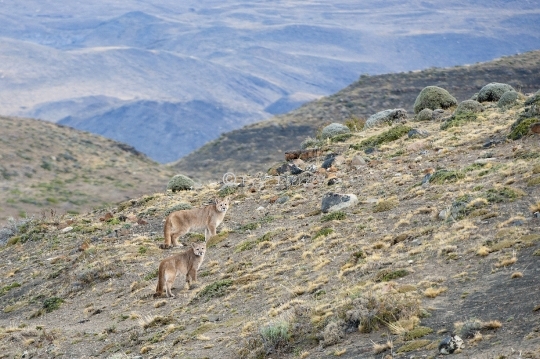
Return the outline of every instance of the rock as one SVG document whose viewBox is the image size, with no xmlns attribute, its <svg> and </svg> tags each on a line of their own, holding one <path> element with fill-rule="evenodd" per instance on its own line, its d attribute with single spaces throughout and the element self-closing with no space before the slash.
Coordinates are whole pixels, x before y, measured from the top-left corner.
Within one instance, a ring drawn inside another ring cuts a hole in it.
<svg viewBox="0 0 540 359">
<path fill-rule="evenodd" d="M 456 350 L 464 348 L 464 343 L 462 339 L 458 336 L 454 334 L 453 334 L 449 337 L 447 337 L 443 339 L 440 343 L 438 347 L 438 350 L 440 354 L 445 354 L 445 355 L 454 353 Z"/>
<path fill-rule="evenodd" d="M 415 129 L 411 129 L 408 133 L 408 137 L 412 139 L 419 138 L 425 138 L 429 136 L 429 132 L 428 132 L 424 130 Z"/>
<path fill-rule="evenodd" d="M 437 120 L 443 117 L 445 112 L 443 109 L 435 109 L 432 114 L 433 120 Z"/>
<path fill-rule="evenodd" d="M 326 159 L 325 160 L 322 164 L 321 167 L 325 169 L 327 169 L 331 167 L 335 160 L 335 155 L 333 155 L 333 156 Z"/>
<path fill-rule="evenodd" d="M 73 229 L 73 227 L 69 226 L 69 227 L 64 228 L 60 231 L 63 233 L 66 233 L 72 231 Z"/>
<path fill-rule="evenodd" d="M 298 167 L 303 167 L 305 166 L 305 162 L 302 159 L 298 158 L 293 160 L 292 159 L 291 163 Z"/>
<path fill-rule="evenodd" d="M 514 91 L 516 90 L 513 87 L 507 84 L 501 83 L 494 83 L 496 82 L 485 85 L 478 94 L 478 102 L 493 102 L 498 101 L 505 92 Z"/>
<path fill-rule="evenodd" d="M 350 129 L 346 126 L 338 123 L 333 123 L 323 128 L 320 135 L 321 139 L 325 139 L 333 137 L 340 134 L 346 134 L 350 133 Z"/>
<path fill-rule="evenodd" d="M 446 90 L 442 88 L 435 86 L 426 86 L 420 93 L 417 97 L 414 104 L 414 111 L 417 115 L 421 111 L 426 108 L 433 110 L 440 109 L 445 109 L 457 105 L 457 100 Z"/>
<path fill-rule="evenodd" d="M 364 166 L 366 163 L 365 159 L 362 157 L 358 155 L 357 155 L 353 157 L 350 163 L 351 166 L 357 167 Z"/>
<path fill-rule="evenodd" d="M 537 122 L 530 125 L 530 131 L 534 133 L 539 134 L 540 132 L 540 122 Z"/>
<path fill-rule="evenodd" d="M 322 151 L 319 149 L 314 148 L 310 148 L 310 149 L 299 150 L 289 151 L 285 152 L 285 160 L 288 161 L 296 159 L 306 160 L 312 158 L 322 155 Z"/>
<path fill-rule="evenodd" d="M 279 204 L 283 204 L 287 202 L 289 199 L 289 197 L 287 196 L 282 196 L 278 198 L 276 202 Z"/>
<path fill-rule="evenodd" d="M 113 218 L 113 217 L 112 213 L 108 212 L 102 217 L 98 219 L 103 222 L 106 221 L 107 221 Z"/>
<path fill-rule="evenodd" d="M 407 113 L 405 109 L 389 109 L 387 110 L 381 111 L 375 114 L 370 116 L 367 120 L 365 124 L 365 128 L 369 128 L 385 124 L 391 124 L 399 122 L 405 122 L 407 119 Z"/>
<path fill-rule="evenodd" d="M 353 206 L 358 203 L 358 199 L 356 195 L 352 194 L 340 194 L 331 192 L 324 195 L 322 199 L 321 212 L 326 213 L 341 210 L 341 209 Z"/>
</svg>

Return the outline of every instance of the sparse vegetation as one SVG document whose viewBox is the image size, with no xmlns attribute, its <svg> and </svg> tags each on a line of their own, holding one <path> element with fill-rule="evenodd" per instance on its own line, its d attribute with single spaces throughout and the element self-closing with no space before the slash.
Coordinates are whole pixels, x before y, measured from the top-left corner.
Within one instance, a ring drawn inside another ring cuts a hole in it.
<svg viewBox="0 0 540 359">
<path fill-rule="evenodd" d="M 173 193 L 179 191 L 184 191 L 189 190 L 194 188 L 195 182 L 190 178 L 184 175 L 180 174 L 173 176 L 169 181 L 167 185 L 167 189 L 172 191 Z"/>
</svg>

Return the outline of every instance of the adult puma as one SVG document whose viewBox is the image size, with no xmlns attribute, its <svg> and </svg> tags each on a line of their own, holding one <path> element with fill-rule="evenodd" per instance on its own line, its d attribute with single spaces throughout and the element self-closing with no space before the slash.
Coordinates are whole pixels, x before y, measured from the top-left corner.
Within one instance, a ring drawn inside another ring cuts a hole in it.
<svg viewBox="0 0 540 359">
<path fill-rule="evenodd" d="M 165 289 L 167 297 L 176 297 L 171 293 L 172 286 L 178 274 L 186 275 L 186 281 L 189 287 L 197 281 L 197 271 L 203 262 L 206 249 L 206 243 L 201 242 L 199 243 L 192 243 L 191 248 L 186 251 L 177 254 L 164 259 L 160 262 L 158 274 L 158 281 L 154 298 L 160 297 Z"/>
<path fill-rule="evenodd" d="M 164 227 L 164 243 L 160 245 L 160 248 L 165 249 L 175 246 L 183 246 L 177 241 L 178 237 L 184 235 L 193 229 L 205 229 L 205 242 L 212 236 L 216 235 L 216 229 L 223 220 L 226 213 L 229 207 L 229 197 L 222 200 L 216 199 L 214 203 L 201 208 L 196 208 L 188 210 L 182 210 L 173 212 L 167 216 Z"/>
</svg>

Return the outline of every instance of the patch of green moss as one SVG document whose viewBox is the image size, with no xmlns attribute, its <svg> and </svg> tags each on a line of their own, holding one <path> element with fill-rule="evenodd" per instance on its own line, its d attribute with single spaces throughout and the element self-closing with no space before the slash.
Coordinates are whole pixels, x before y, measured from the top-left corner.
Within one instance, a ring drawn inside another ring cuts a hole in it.
<svg viewBox="0 0 540 359">
<path fill-rule="evenodd" d="M 335 220 L 342 220 L 346 218 L 347 217 L 345 212 L 341 211 L 335 211 L 337 212 L 332 212 L 328 214 L 323 216 L 321 219 L 322 222 L 325 222 Z"/>
<path fill-rule="evenodd" d="M 540 185 L 540 176 L 535 177 L 531 178 L 527 181 L 527 185 L 529 186 L 533 186 Z"/>
<path fill-rule="evenodd" d="M 314 234 L 313 239 L 324 236 L 328 236 L 330 234 L 334 232 L 335 231 L 331 228 L 324 228 L 318 231 Z"/>
<path fill-rule="evenodd" d="M 233 284 L 233 281 L 229 279 L 219 280 L 213 283 L 208 285 L 204 288 L 198 293 L 196 298 L 209 300 L 209 299 L 223 296 L 227 293 L 227 289 Z"/>
<path fill-rule="evenodd" d="M 424 347 L 430 344 L 432 342 L 429 340 L 416 340 L 409 342 L 395 351 L 398 353 L 404 353 L 413 351 Z"/>
<path fill-rule="evenodd" d="M 9 291 L 14 288 L 19 287 L 22 285 L 16 282 L 15 282 L 1 288 L 0 291 L 0 297 L 4 295 Z"/>
<path fill-rule="evenodd" d="M 518 198 L 523 197 L 523 192 L 513 189 L 509 187 L 501 187 L 499 188 L 493 188 L 488 190 L 484 195 L 484 196 L 490 203 L 494 203 L 511 202 Z"/>
<path fill-rule="evenodd" d="M 260 224 L 255 222 L 251 222 L 253 223 L 248 223 L 244 225 L 243 225 L 238 229 L 241 231 L 255 230 L 256 229 L 260 227 Z"/>
<path fill-rule="evenodd" d="M 235 252 L 236 253 L 244 251 L 249 250 L 255 247 L 256 243 L 253 241 L 245 241 L 241 243 L 236 247 Z"/>
<path fill-rule="evenodd" d="M 157 278 L 159 271 L 158 267 L 157 269 L 156 267 L 155 269 L 147 273 L 143 278 L 144 280 L 149 281 L 153 279 Z"/>
<path fill-rule="evenodd" d="M 44 308 L 47 313 L 48 311 L 48 313 L 53 311 L 59 309 L 60 305 L 65 301 L 63 299 L 56 297 L 53 297 L 46 299 L 43 304 L 43 308 Z"/>
<path fill-rule="evenodd" d="M 379 282 L 386 282 L 403 277 L 409 274 L 408 270 L 402 269 L 398 269 L 400 270 L 382 270 L 376 275 L 375 280 Z"/>
<path fill-rule="evenodd" d="M 412 330 L 407 332 L 404 337 L 407 341 L 420 338 L 433 332 L 433 329 L 426 327 L 421 326 L 416 328 Z"/>
<path fill-rule="evenodd" d="M 373 212 L 376 213 L 388 211 L 398 206 L 399 202 L 400 201 L 396 198 L 388 198 L 390 199 L 385 199 L 378 201 L 376 205 L 373 208 Z"/>
<path fill-rule="evenodd" d="M 459 179 L 463 179 L 465 176 L 462 172 L 457 170 L 454 171 L 450 170 L 442 169 L 437 171 L 432 175 L 432 176 L 429 181 L 431 183 L 440 185 L 441 184 L 448 182 L 455 182 L 459 180 Z"/>
<path fill-rule="evenodd" d="M 218 195 L 223 198 L 233 194 L 236 193 L 238 187 L 236 186 L 238 185 L 225 185 L 218 191 Z"/>
<path fill-rule="evenodd" d="M 470 112 L 464 112 L 457 114 L 453 115 L 450 119 L 441 124 L 441 130 L 446 130 L 453 127 L 457 127 L 467 123 L 476 121 L 478 116 L 474 113 Z"/>
<path fill-rule="evenodd" d="M 345 133 L 343 134 L 339 134 L 330 138 L 330 141 L 333 143 L 340 142 L 344 142 L 353 136 L 352 135 L 351 133 Z"/>
<path fill-rule="evenodd" d="M 533 117 L 529 118 L 521 118 L 516 121 L 511 127 L 511 131 L 508 136 L 508 138 L 513 140 L 517 140 L 521 138 L 529 133 L 530 127 L 533 123 L 535 123 L 539 121 L 537 117 Z"/>
<path fill-rule="evenodd" d="M 369 137 L 369 138 L 359 143 L 360 144 L 351 145 L 351 149 L 360 150 L 381 145 L 382 144 L 392 142 L 402 137 L 408 133 L 412 128 L 405 125 L 399 124 L 384 132 L 376 136 Z"/>
</svg>

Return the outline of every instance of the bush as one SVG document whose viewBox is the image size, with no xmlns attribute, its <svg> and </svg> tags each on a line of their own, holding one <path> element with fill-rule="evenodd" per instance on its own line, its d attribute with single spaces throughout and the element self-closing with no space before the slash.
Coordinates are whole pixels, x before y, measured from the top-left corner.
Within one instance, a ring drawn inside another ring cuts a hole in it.
<svg viewBox="0 0 540 359">
<path fill-rule="evenodd" d="M 519 94 L 517 92 L 513 91 L 508 91 L 503 94 L 498 101 L 497 106 L 500 108 L 504 108 L 512 106 L 516 103 L 519 98 Z"/>
<path fill-rule="evenodd" d="M 228 287 L 229 287 L 233 284 L 233 280 L 225 279 L 223 280 L 219 280 L 213 283 L 208 285 L 198 293 L 196 298 L 210 300 L 211 298 L 220 297 L 224 296 L 227 292 Z"/>
<path fill-rule="evenodd" d="M 524 117 L 520 117 L 511 127 L 511 130 L 508 136 L 508 138 L 513 140 L 517 140 L 521 138 L 529 133 L 530 127 L 533 123 L 535 123 L 539 121 L 539 119 L 534 117 L 528 118 Z"/>
<path fill-rule="evenodd" d="M 478 102 L 493 102 L 498 101 L 505 92 L 512 91 L 516 91 L 513 87 L 507 84 L 501 83 L 491 83 L 486 85 L 482 88 L 478 94 Z"/>
<path fill-rule="evenodd" d="M 300 145 L 302 149 L 313 148 L 318 148 L 322 146 L 321 140 L 320 142 L 319 140 L 309 137 L 308 137 Z"/>
<path fill-rule="evenodd" d="M 172 191 L 173 192 L 192 189 L 195 184 L 193 180 L 186 176 L 179 174 L 181 175 L 176 175 L 168 182 L 167 189 Z"/>
<path fill-rule="evenodd" d="M 445 109 L 457 105 L 457 100 L 446 90 L 442 88 L 435 86 L 426 86 L 420 93 L 417 97 L 414 104 L 414 112 L 417 114 L 422 110 L 426 108 L 433 110 L 441 108 L 441 109 Z"/>
<path fill-rule="evenodd" d="M 176 205 L 172 207 L 171 207 L 165 211 L 165 216 L 167 216 L 171 213 L 177 211 L 190 209 L 192 208 L 191 204 L 187 203 L 180 203 Z"/>
<path fill-rule="evenodd" d="M 425 108 L 419 112 L 416 116 L 416 120 L 419 121 L 431 121 L 433 118 L 433 110 L 432 110 L 428 108 Z"/>
<path fill-rule="evenodd" d="M 346 126 L 338 123 L 332 123 L 322 129 L 320 136 L 321 139 L 325 139 L 333 137 L 337 135 L 350 133 L 350 129 Z"/>
<path fill-rule="evenodd" d="M 456 109 L 454 113 L 456 115 L 458 115 L 466 113 L 478 113 L 484 111 L 484 106 L 477 101 L 471 100 L 467 100 L 460 103 L 459 104 Z"/>
<path fill-rule="evenodd" d="M 365 124 L 365 128 L 369 128 L 385 124 L 390 125 L 407 120 L 407 114 L 406 110 L 402 109 L 389 109 L 387 110 L 381 111 L 373 115 L 368 118 Z"/>
<path fill-rule="evenodd" d="M 525 105 L 528 106 L 535 105 L 540 106 L 540 90 L 539 90 L 525 101 Z"/>
</svg>

